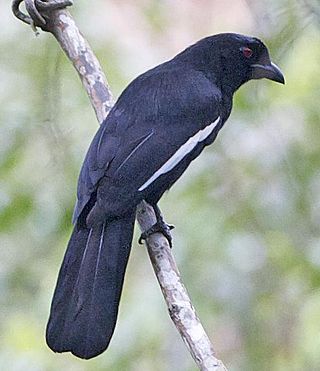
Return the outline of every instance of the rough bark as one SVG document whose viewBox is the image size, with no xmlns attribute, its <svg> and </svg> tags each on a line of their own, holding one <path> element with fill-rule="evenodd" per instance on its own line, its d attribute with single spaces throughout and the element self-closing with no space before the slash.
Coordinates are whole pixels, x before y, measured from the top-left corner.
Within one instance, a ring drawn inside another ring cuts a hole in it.
<svg viewBox="0 0 320 371">
<path fill-rule="evenodd" d="M 50 1 L 32 0 L 27 0 L 27 9 L 32 9 L 28 16 L 19 11 L 19 6 L 22 0 L 14 0 L 12 7 L 16 16 L 23 21 L 53 34 L 77 71 L 100 123 L 105 119 L 113 104 L 113 99 L 106 78 L 98 61 L 87 42 L 81 34 L 69 12 L 60 7 L 72 4 L 67 0 L 51 0 L 52 5 L 50 9 Z M 146 242 L 149 256 L 168 308 L 170 316 L 200 370 L 226 371 L 225 365 L 215 356 L 213 347 L 196 313 L 183 283 L 168 242 L 162 234 L 157 233 L 149 237 Z M 137 208 L 137 219 L 143 232 L 155 223 L 156 218 L 152 207 L 143 201 Z"/>
<path fill-rule="evenodd" d="M 147 247 L 150 259 L 167 305 L 170 317 L 174 323 L 194 360 L 200 369 L 204 371 L 211 370 L 218 371 L 227 370 L 221 361 L 215 357 L 215 353 L 212 345 L 198 317 L 185 287 L 181 279 L 180 273 L 177 266 L 167 240 L 160 234 L 153 234 L 147 241 Z M 142 231 L 146 230 L 152 226 L 156 220 L 152 207 L 143 201 L 138 207 L 137 218 Z"/>
</svg>

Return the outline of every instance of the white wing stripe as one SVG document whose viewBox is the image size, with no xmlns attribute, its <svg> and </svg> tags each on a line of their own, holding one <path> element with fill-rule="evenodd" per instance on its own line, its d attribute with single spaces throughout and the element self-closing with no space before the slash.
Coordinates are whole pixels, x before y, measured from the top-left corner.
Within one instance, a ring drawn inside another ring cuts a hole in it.
<svg viewBox="0 0 320 371">
<path fill-rule="evenodd" d="M 172 169 L 188 154 L 196 147 L 196 145 L 204 140 L 212 133 L 214 129 L 218 124 L 220 120 L 219 116 L 214 122 L 198 132 L 180 147 L 169 160 L 167 160 L 165 164 L 161 166 L 161 168 L 156 171 L 139 189 L 139 191 L 142 191 L 161 175 L 167 173 Z"/>
</svg>

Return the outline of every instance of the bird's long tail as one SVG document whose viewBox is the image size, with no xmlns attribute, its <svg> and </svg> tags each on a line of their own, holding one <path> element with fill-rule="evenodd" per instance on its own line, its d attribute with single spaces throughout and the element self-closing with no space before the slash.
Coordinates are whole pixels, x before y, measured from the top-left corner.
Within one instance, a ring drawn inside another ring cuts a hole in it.
<svg viewBox="0 0 320 371">
<path fill-rule="evenodd" d="M 88 359 L 96 356 L 104 351 L 107 347 L 114 331 L 125 272 L 131 247 L 135 216 L 134 211 L 131 214 L 123 218 L 111 221 L 90 229 L 79 229 L 75 226 L 61 267 L 51 307 L 50 316 L 46 332 L 47 343 L 54 352 L 71 352 L 78 357 Z"/>
</svg>

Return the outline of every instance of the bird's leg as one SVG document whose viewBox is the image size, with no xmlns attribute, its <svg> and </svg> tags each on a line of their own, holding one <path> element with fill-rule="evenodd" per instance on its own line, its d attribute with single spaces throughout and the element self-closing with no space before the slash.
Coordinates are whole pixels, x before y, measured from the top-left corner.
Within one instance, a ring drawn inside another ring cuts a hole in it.
<svg viewBox="0 0 320 371">
<path fill-rule="evenodd" d="M 161 233 L 167 238 L 170 248 L 172 248 L 172 237 L 170 231 L 175 227 L 172 225 L 170 225 L 165 222 L 163 218 L 160 210 L 156 203 L 155 205 L 152 205 L 153 208 L 155 213 L 157 222 L 153 225 L 146 231 L 142 233 L 139 239 L 139 244 L 142 244 L 144 240 L 145 240 L 151 235 L 155 233 Z"/>
</svg>

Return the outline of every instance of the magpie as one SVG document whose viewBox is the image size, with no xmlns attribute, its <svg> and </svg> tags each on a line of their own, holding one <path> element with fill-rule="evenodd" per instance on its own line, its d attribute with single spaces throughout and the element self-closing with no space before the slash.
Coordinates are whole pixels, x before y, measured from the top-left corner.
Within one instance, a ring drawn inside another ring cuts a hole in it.
<svg viewBox="0 0 320 371">
<path fill-rule="evenodd" d="M 233 96 L 236 90 L 248 80 L 265 78 L 284 84 L 284 76 L 278 67 L 271 61 L 266 46 L 258 38 L 230 33 L 225 33 L 204 38 L 186 49 L 170 60 L 144 73 L 131 82 L 121 95 L 94 137 L 82 165 L 77 188 L 77 201 L 73 215 L 74 228 L 60 270 L 51 306 L 50 316 L 46 331 L 46 343 L 55 352 L 71 352 L 77 357 L 89 359 L 102 353 L 108 346 L 114 331 L 125 272 L 132 242 L 136 207 L 144 199 L 154 207 L 158 222 L 140 238 L 145 239 L 152 233 L 161 230 L 171 243 L 170 228 L 163 220 L 157 204 L 163 193 L 171 187 L 206 146 L 212 143 L 231 113 Z"/>
</svg>

